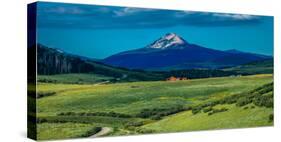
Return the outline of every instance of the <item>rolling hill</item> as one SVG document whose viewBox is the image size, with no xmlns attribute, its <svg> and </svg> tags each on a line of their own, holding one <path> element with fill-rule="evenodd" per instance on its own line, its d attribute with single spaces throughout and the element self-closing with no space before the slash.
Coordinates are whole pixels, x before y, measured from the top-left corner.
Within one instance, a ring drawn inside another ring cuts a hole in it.
<svg viewBox="0 0 281 142">
<path fill-rule="evenodd" d="M 274 66 L 273 65 L 273 59 L 265 59 L 267 60 L 256 61 L 241 65 L 233 67 L 221 69 L 224 71 L 232 71 L 237 73 L 240 74 L 271 74 L 273 73 Z"/>
<path fill-rule="evenodd" d="M 77 74 L 85 74 L 89 75 L 98 76 L 106 78 L 111 78 L 110 82 L 123 81 L 137 81 L 154 80 L 158 80 L 163 79 L 163 76 L 160 74 L 150 72 L 146 72 L 121 68 L 114 67 L 89 59 L 74 55 L 69 54 L 57 49 L 47 47 L 41 44 L 37 44 L 37 69 L 39 77 L 39 81 L 45 80 L 43 81 L 48 82 L 55 82 L 52 79 L 53 76 L 59 77 L 65 74 L 63 78 L 67 78 L 70 74 L 70 79 L 79 79 L 79 75 L 78 77 Z M 30 48 L 35 48 L 34 46 Z"/>
<path fill-rule="evenodd" d="M 251 76 L 212 78 L 188 80 L 171 82 L 172 81 L 161 81 L 135 82 L 97 85 L 89 84 L 64 84 L 42 83 L 38 85 L 38 93 L 54 92 L 53 96 L 44 97 L 37 99 L 37 120 L 38 131 L 37 135 L 39 140 L 85 137 L 95 133 L 90 129 L 109 127 L 114 131 L 107 135 L 114 136 L 153 133 L 217 129 L 255 127 L 260 126 L 273 126 L 273 116 L 273 79 L 272 75 L 268 74 L 266 75 L 255 75 Z"/>
</svg>

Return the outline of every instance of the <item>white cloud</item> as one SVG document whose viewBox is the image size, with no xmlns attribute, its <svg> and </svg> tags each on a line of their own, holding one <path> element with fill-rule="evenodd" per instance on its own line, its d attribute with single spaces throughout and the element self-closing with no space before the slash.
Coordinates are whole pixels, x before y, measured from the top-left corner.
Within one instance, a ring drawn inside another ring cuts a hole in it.
<svg viewBox="0 0 281 142">
<path fill-rule="evenodd" d="M 250 20 L 258 18 L 257 17 L 252 15 L 238 14 L 226 14 L 218 13 L 214 13 L 213 16 L 223 18 L 227 18 L 235 20 Z"/>
<path fill-rule="evenodd" d="M 85 12 L 81 9 L 77 7 L 54 7 L 52 8 L 48 8 L 44 11 L 47 12 L 48 14 L 48 12 L 52 13 L 63 14 L 81 14 Z"/>
<path fill-rule="evenodd" d="M 114 12 L 116 15 L 117 16 L 128 16 L 138 13 L 144 12 L 155 11 L 155 9 L 149 9 L 135 8 L 125 7 L 127 8 L 123 8 L 119 10 L 114 11 Z"/>
<path fill-rule="evenodd" d="M 189 11 L 181 11 L 179 12 L 175 12 L 175 17 L 180 18 L 187 16 L 191 14 L 193 14 L 197 12 Z"/>
</svg>

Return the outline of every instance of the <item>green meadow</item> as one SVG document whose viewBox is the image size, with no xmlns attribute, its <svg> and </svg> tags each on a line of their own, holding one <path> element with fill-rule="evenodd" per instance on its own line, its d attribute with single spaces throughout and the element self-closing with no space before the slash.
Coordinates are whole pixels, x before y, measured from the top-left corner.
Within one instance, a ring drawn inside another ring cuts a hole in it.
<svg viewBox="0 0 281 142">
<path fill-rule="evenodd" d="M 46 81 L 38 82 L 37 93 L 41 95 L 37 97 L 37 135 L 39 140 L 72 138 L 81 137 L 90 137 L 104 130 L 102 128 L 110 128 L 112 131 L 104 132 L 103 136 L 110 136 L 136 134 L 141 134 L 167 132 L 177 132 L 203 130 L 265 126 L 273 126 L 273 78 L 272 74 L 264 74 L 247 76 L 225 77 L 198 79 L 175 81 L 150 81 L 122 83 L 98 83 L 108 79 L 99 75 L 95 81 L 84 75 L 75 74 L 70 77 L 76 80 L 69 81 L 68 76 L 39 76 L 39 79 Z M 87 83 L 76 83 L 85 79 Z M 56 82 L 46 80 L 57 80 Z"/>
<path fill-rule="evenodd" d="M 208 113 L 201 113 L 194 116 L 191 111 L 188 111 L 173 115 L 166 118 L 158 122 L 153 123 L 143 126 L 143 128 L 152 129 L 158 132 L 177 132 L 186 131 L 209 130 L 218 129 L 235 128 L 252 127 L 272 125 L 272 122 L 269 122 L 268 118 L 271 113 L 272 115 L 272 108 L 256 107 L 251 104 L 244 107 L 238 107 L 234 105 L 221 105 L 213 107 L 217 108 L 221 107 L 229 109 L 229 111 L 216 114 L 209 116 Z"/>
</svg>

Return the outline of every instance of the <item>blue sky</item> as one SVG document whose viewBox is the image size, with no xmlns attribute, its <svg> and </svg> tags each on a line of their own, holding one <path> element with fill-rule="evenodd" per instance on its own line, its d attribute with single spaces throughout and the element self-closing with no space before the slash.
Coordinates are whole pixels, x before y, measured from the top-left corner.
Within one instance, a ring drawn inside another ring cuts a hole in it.
<svg viewBox="0 0 281 142">
<path fill-rule="evenodd" d="M 206 47 L 221 50 L 235 49 L 248 52 L 270 55 L 273 55 L 273 17 L 267 16 L 261 16 L 237 14 L 217 13 L 167 10 L 151 9 L 103 6 L 55 3 L 39 2 L 37 10 L 37 23 L 38 28 L 37 35 L 38 42 L 47 46 L 54 48 L 58 48 L 70 53 L 88 57 L 101 59 L 116 53 L 120 52 L 144 47 L 167 33 L 173 32 L 184 38 L 186 41 Z"/>
</svg>

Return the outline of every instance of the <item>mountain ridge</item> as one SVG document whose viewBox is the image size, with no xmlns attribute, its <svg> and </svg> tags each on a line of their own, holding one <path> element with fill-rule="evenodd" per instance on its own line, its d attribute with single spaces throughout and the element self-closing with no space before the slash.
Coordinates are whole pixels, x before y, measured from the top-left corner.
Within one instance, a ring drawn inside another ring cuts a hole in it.
<svg viewBox="0 0 281 142">
<path fill-rule="evenodd" d="M 198 45 L 189 43 L 177 34 L 173 33 L 168 33 L 157 40 L 146 46 L 142 48 L 127 51 L 118 53 L 110 56 L 102 60 L 103 63 L 108 64 L 114 66 L 123 67 L 133 69 L 156 70 L 163 68 L 173 67 L 178 66 L 182 69 L 188 69 L 201 68 L 214 69 L 238 65 L 260 60 L 266 59 L 271 57 L 264 55 L 249 53 L 236 50 L 228 51 L 224 51 L 208 48 Z"/>
</svg>

